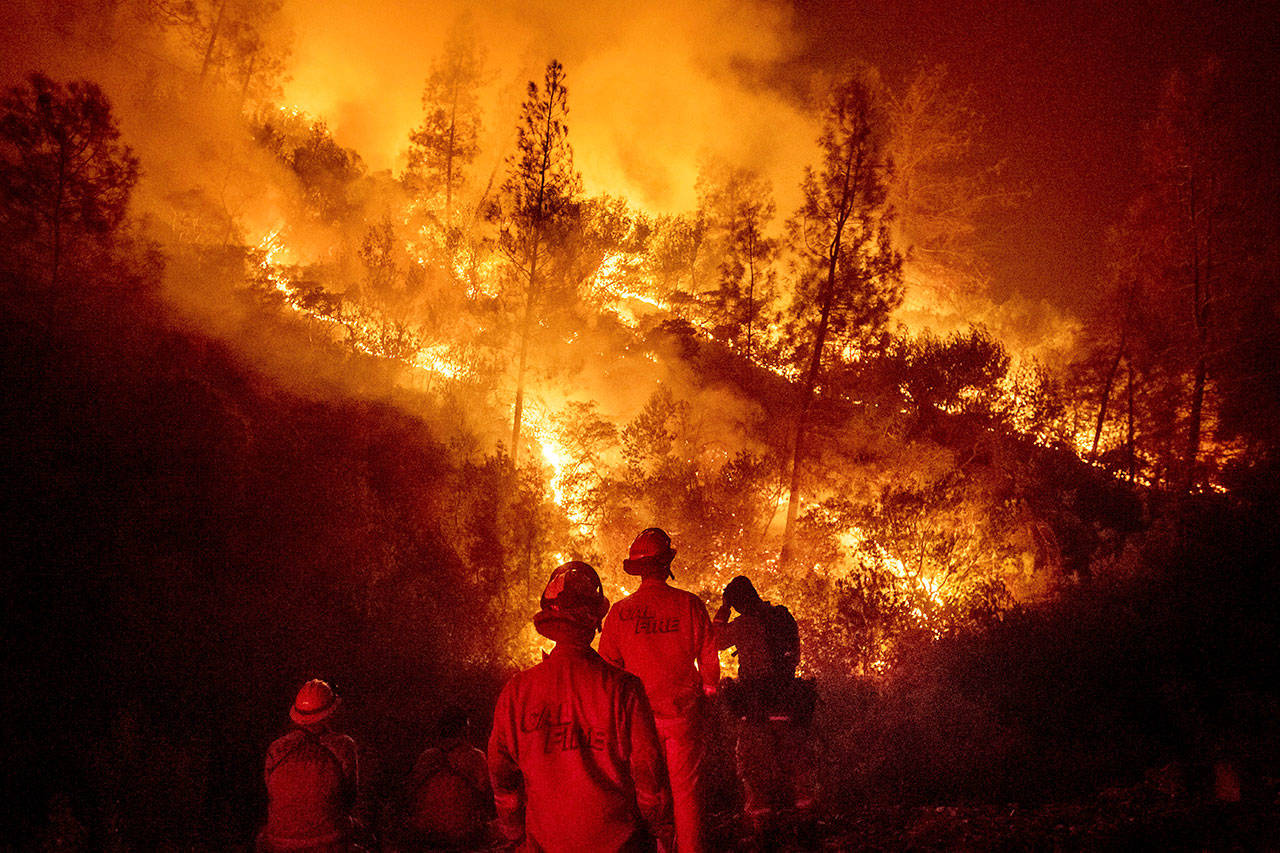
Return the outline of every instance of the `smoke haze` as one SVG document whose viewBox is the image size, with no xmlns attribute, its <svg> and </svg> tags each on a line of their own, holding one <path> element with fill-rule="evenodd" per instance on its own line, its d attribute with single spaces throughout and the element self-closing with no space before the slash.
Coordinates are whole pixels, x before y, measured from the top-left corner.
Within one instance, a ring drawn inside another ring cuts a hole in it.
<svg viewBox="0 0 1280 853">
<path fill-rule="evenodd" d="M 293 3 L 288 9 L 295 35 L 292 81 L 285 85 L 285 101 L 328 119 L 339 141 L 360 151 L 373 169 L 402 167 L 408 133 L 420 120 L 422 83 L 454 22 L 472 33 L 486 54 L 485 144 L 478 171 L 492 170 L 509 146 L 525 81 L 538 80 L 548 60 L 560 59 L 569 74 L 571 142 L 588 191 L 621 195 L 653 213 L 691 209 L 698 166 L 702 158 L 715 155 L 773 176 L 785 209 L 794 196 L 800 168 L 811 152 L 814 124 L 777 90 L 759 87 L 759 75 L 745 75 L 745 68 L 782 68 L 797 48 L 786 9 L 778 3 L 738 2 L 620 4 L 598 0 L 589 2 L 406 4 Z"/>
</svg>

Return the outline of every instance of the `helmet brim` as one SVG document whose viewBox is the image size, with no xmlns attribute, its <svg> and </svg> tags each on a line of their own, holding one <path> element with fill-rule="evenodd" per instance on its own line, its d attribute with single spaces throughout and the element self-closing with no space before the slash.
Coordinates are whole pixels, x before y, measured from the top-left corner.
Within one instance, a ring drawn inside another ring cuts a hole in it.
<svg viewBox="0 0 1280 853">
<path fill-rule="evenodd" d="M 341 698 L 335 694 L 333 701 L 323 708 L 308 712 L 298 708 L 296 704 L 290 709 L 290 720 L 300 725 L 309 725 L 321 722 L 332 716 L 341 703 Z"/>
<path fill-rule="evenodd" d="M 670 569 L 670 565 L 676 554 L 675 549 L 669 549 L 666 553 L 635 558 L 624 558 L 623 563 L 623 571 L 630 575 L 640 576 L 655 573 L 660 570 L 664 570 L 668 576 L 672 576 Z"/>
<path fill-rule="evenodd" d="M 535 630 L 544 637 L 558 641 L 563 635 L 566 627 L 573 631 L 589 632 L 593 634 L 601 629 L 602 619 L 589 612 L 586 608 L 567 608 L 563 609 L 543 609 L 536 613 L 533 619 Z"/>
</svg>

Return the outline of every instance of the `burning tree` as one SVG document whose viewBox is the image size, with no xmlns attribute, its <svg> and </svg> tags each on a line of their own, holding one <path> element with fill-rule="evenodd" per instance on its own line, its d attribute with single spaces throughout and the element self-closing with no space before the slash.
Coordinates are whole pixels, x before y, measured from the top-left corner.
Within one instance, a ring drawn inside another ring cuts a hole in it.
<svg viewBox="0 0 1280 853">
<path fill-rule="evenodd" d="M 402 180 L 423 210 L 416 210 L 424 221 L 423 229 L 433 233 L 444 250 L 443 258 L 449 277 L 458 278 L 457 255 L 466 230 L 456 217 L 456 198 L 466 184 L 467 172 L 478 153 L 482 117 L 477 92 L 483 72 L 484 57 L 466 26 L 459 22 L 450 32 L 443 55 L 434 62 L 422 93 L 423 121 L 410 135 L 407 166 Z"/>
<path fill-rule="evenodd" d="M 762 359 L 756 340 L 769 327 L 769 308 L 777 298 L 777 276 L 773 265 L 779 253 L 778 241 L 766 235 L 777 209 L 768 182 L 749 170 L 725 166 L 704 168 L 698 183 L 699 209 L 707 225 L 712 256 L 717 262 L 718 287 L 710 294 L 708 310 L 713 335 L 739 350 L 748 361 Z"/>
</svg>

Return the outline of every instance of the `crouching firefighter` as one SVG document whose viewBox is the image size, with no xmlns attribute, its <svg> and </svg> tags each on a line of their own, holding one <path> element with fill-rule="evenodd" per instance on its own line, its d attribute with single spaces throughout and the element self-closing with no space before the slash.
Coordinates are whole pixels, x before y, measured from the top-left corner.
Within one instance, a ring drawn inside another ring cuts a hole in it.
<svg viewBox="0 0 1280 853">
<path fill-rule="evenodd" d="M 736 763 L 744 794 L 744 813 L 750 828 L 757 833 L 768 832 L 775 824 L 781 810 L 793 808 L 801 822 L 811 817 L 816 801 L 816 775 L 810 728 L 817 695 L 812 681 L 795 678 L 800 651 L 798 626 L 786 607 L 763 601 L 748 578 L 738 575 L 723 590 L 723 602 L 713 621 L 718 648 L 735 648 L 739 666 L 738 679 L 726 682 L 721 692 L 730 714 L 737 719 Z M 740 614 L 729 622 L 732 609 Z"/>
<path fill-rule="evenodd" d="M 358 825 L 352 815 L 358 788 L 357 747 L 352 737 L 330 730 L 330 721 L 342 701 L 329 684 L 314 678 L 301 687 L 290 711 L 293 730 L 273 742 L 267 752 L 264 775 L 268 797 L 267 823 L 257 838 L 256 848 L 261 853 L 351 853 L 364 849 L 356 843 Z"/>
<path fill-rule="evenodd" d="M 438 723 L 436 744 L 428 748 L 419 756 L 412 770 L 407 791 L 404 840 L 411 849 L 459 850 L 486 847 L 486 832 L 493 808 L 493 800 L 485 753 L 471 745 L 470 717 L 464 709 L 455 706 L 445 709 Z"/>
<path fill-rule="evenodd" d="M 643 577 L 639 590 L 615 604 L 605 619 L 599 647 L 604 659 L 641 677 L 653 710 L 666 761 L 673 799 L 677 851 L 681 853 L 700 853 L 704 850 L 702 772 L 706 754 L 706 698 L 716 695 L 719 679 L 719 657 L 705 603 L 691 592 L 670 586 L 666 579 L 673 577 L 670 567 L 676 553 L 669 536 L 659 528 L 648 528 L 636 537 L 623 564 L 624 572 Z"/>
<path fill-rule="evenodd" d="M 672 831 L 671 804 L 663 753 L 641 679 L 606 662 L 590 646 L 609 607 L 596 571 L 584 562 L 573 561 L 556 568 L 548 582 L 533 622 L 537 631 L 557 644 L 541 663 L 510 678 L 498 698 L 487 757 L 501 832 L 506 840 L 533 851 L 650 851 L 659 843 L 669 850 Z"/>
</svg>

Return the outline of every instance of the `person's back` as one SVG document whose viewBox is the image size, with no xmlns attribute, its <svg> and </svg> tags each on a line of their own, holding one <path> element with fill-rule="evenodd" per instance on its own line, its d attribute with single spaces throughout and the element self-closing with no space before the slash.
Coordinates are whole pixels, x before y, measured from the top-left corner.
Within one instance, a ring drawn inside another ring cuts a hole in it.
<svg viewBox="0 0 1280 853">
<path fill-rule="evenodd" d="M 410 778 L 407 823 L 409 830 L 425 845 L 440 847 L 464 847 L 476 844 L 482 839 L 492 804 L 485 754 L 459 737 L 424 751 L 415 764 Z"/>
<path fill-rule="evenodd" d="M 693 593 L 670 586 L 660 579 L 646 578 L 637 591 L 614 605 L 605 621 L 600 642 L 600 653 L 606 660 L 641 677 L 656 718 L 688 715 L 706 689 L 713 692 L 718 679 L 718 661 L 709 619 L 704 603 Z M 700 660 L 701 669 L 694 665 Z"/>
<path fill-rule="evenodd" d="M 668 534 L 660 528 L 647 528 L 635 538 L 623 563 L 624 572 L 644 578 L 638 590 L 614 605 L 605 620 L 600 641 L 600 653 L 606 660 L 640 677 L 654 712 L 665 755 L 673 798 L 677 844 L 683 853 L 699 853 L 704 849 L 702 777 L 706 738 L 702 697 L 716 695 L 719 679 L 719 660 L 713 630 L 703 602 L 693 593 L 667 585 L 676 551 Z"/>
<path fill-rule="evenodd" d="M 302 729 L 296 729 L 273 742 L 268 751 L 265 774 L 268 794 L 267 836 L 278 844 L 307 840 L 332 842 L 347 831 L 346 817 L 350 808 L 341 755 L 354 755 L 354 743 L 349 737 L 331 732 L 315 734 Z"/>
<path fill-rule="evenodd" d="M 539 850 L 627 850 L 643 821 L 636 794 L 664 786 L 662 779 L 633 780 L 633 762 L 659 776 L 663 767 L 656 737 L 636 738 L 632 729 L 641 725 L 648 706 L 639 679 L 608 664 L 591 648 L 557 646 L 542 663 L 512 678 L 499 700 L 489 764 L 494 767 L 495 744 L 499 761 L 493 777 L 498 798 L 510 785 L 509 762 L 520 767 L 526 800 L 525 826 L 528 838 Z"/>
<path fill-rule="evenodd" d="M 608 607 L 593 569 L 581 563 L 571 563 L 556 569 L 534 622 L 539 632 L 557 641 L 555 647 L 541 663 L 510 678 L 498 699 L 488 753 L 488 762 L 501 829 L 509 842 L 524 841 L 529 849 L 551 851 L 617 851 L 647 849 L 654 834 L 665 833 L 670 824 L 670 802 L 661 748 L 642 683 L 637 677 L 607 663 L 588 645 Z M 597 592 L 588 594 L 576 589 L 589 577 Z"/>
<path fill-rule="evenodd" d="M 298 727 L 273 742 L 268 749 L 264 769 L 264 777 L 268 798 L 267 821 L 258 843 L 258 849 L 272 851 L 325 850 L 339 848 L 349 837 L 352 827 L 351 811 L 354 805 L 358 780 L 356 744 L 350 737 L 328 730 L 326 721 L 340 702 L 326 683 L 314 679 L 301 689 L 290 716 Z"/>
<path fill-rule="evenodd" d="M 816 775 L 808 727 L 815 697 L 810 682 L 798 681 L 795 676 L 801 647 L 796 622 L 785 607 L 762 600 L 747 577 L 738 575 L 724 590 L 723 604 L 712 621 L 720 648 L 736 647 L 739 664 L 739 679 L 733 690 L 725 689 L 726 705 L 739 722 L 735 754 L 745 797 L 744 812 L 755 833 L 765 836 L 779 808 L 792 807 L 797 815 L 810 815 L 816 802 Z M 737 610 L 739 615 L 730 622 L 730 610 Z"/>
</svg>

